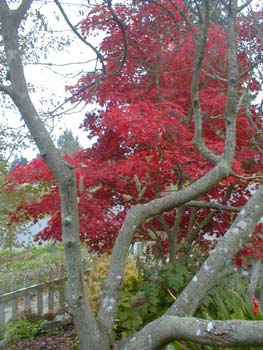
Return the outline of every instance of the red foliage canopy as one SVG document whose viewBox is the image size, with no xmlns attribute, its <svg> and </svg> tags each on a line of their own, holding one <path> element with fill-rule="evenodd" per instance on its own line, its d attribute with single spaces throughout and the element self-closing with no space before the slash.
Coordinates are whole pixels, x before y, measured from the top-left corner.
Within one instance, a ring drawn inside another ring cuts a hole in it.
<svg viewBox="0 0 263 350">
<path fill-rule="evenodd" d="M 96 35 L 102 31 L 104 36 L 99 48 L 104 59 L 102 69 L 84 75 L 75 86 L 66 88 L 72 93 L 72 102 L 83 101 L 96 103 L 97 109 L 87 114 L 83 123 L 93 144 L 90 149 L 82 150 L 67 159 L 77 169 L 79 203 L 80 231 L 82 239 L 88 240 L 91 248 L 100 251 L 108 250 L 112 245 L 128 208 L 139 202 L 143 203 L 185 186 L 205 174 L 213 166 L 199 154 L 193 145 L 194 127 L 191 110 L 191 86 L 196 27 L 186 22 L 187 12 L 180 0 L 174 5 L 169 1 L 164 0 L 158 5 L 146 1 L 135 7 L 119 5 L 114 10 L 123 25 L 113 19 L 113 13 L 104 5 L 93 8 L 81 25 L 83 36 Z M 204 141 L 213 152 L 221 154 L 224 148 L 224 111 L 227 85 L 226 32 L 222 26 L 211 21 L 199 91 L 203 115 Z M 196 233 L 193 240 L 206 246 L 210 242 L 203 238 L 204 234 L 218 236 L 224 234 L 236 214 L 228 211 L 213 212 L 209 209 L 186 207 L 180 217 L 176 209 L 147 223 L 138 233 L 136 239 L 145 238 L 163 239 L 165 235 L 161 234 L 175 228 L 180 220 L 180 229 L 175 240 L 188 239 L 190 244 L 189 232 L 195 228 Z M 49 190 L 41 195 L 39 201 L 22 203 L 16 214 L 18 218 L 20 209 L 35 219 L 45 215 L 50 216 L 49 224 L 39 236 L 45 239 L 52 238 L 61 239 L 60 211 L 58 190 L 49 171 L 41 159 L 35 159 L 28 165 L 15 168 L 10 175 L 10 181 L 16 184 L 45 182 L 50 184 Z M 247 118 L 245 109 L 241 106 L 238 113 L 236 155 L 233 166 L 234 171 L 240 175 L 252 175 L 262 171 L 262 154 L 259 150 L 261 141 L 254 127 L 262 128 L 261 121 L 257 115 L 257 107 L 250 108 L 251 119 Z M 246 181 L 230 177 L 200 199 L 239 207 L 245 203 L 254 187 Z M 241 71 L 245 72 L 262 51 L 262 45 L 253 26 L 252 18 L 241 18 L 238 24 L 238 58 Z M 259 90 L 259 82 L 249 71 L 240 78 L 240 97 L 246 87 L 251 95 Z M 185 13 L 185 17 L 181 16 L 181 10 Z"/>
</svg>

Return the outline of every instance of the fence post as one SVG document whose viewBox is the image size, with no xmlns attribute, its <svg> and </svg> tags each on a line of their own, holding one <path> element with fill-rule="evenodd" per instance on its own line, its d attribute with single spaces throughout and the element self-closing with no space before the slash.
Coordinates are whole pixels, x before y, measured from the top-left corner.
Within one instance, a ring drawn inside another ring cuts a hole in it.
<svg viewBox="0 0 263 350">
<path fill-rule="evenodd" d="M 18 309 L 18 300 L 19 299 L 15 298 L 11 300 L 11 319 L 17 319 Z M 12 280 L 11 291 L 15 291 L 17 288 L 17 280 L 15 276 L 13 276 Z"/>
<path fill-rule="evenodd" d="M 31 314 L 31 299 L 30 294 L 29 292 L 25 292 L 24 297 L 24 310 L 26 315 L 29 314 Z M 30 283 L 29 284 L 29 279 L 28 275 L 25 275 L 24 282 L 24 288 L 25 288 L 29 287 Z"/>
<path fill-rule="evenodd" d="M 48 289 L 48 312 L 54 312 L 54 289 L 53 285 L 50 285 Z M 50 268 L 48 274 L 48 280 L 51 281 L 53 279 L 54 275 L 54 273 L 52 268 Z"/>
<path fill-rule="evenodd" d="M 65 296 L 64 292 L 65 282 L 64 280 L 61 285 L 61 288 L 58 289 L 58 314 L 60 314 L 61 315 L 65 313 Z M 63 278 L 65 277 L 65 270 L 63 265 L 61 265 L 60 272 L 60 277 Z"/>
<path fill-rule="evenodd" d="M 38 287 L 36 291 L 36 298 L 37 314 L 38 316 L 42 316 L 43 314 L 43 289 L 39 287 Z M 38 284 L 40 284 L 40 278 L 38 278 L 37 281 Z"/>
<path fill-rule="evenodd" d="M 0 332 L 3 327 L 4 327 L 5 323 L 5 307 L 4 303 L 1 303 L 0 301 Z M 3 292 L 3 290 L 1 282 L 0 285 L 0 296 Z"/>
</svg>

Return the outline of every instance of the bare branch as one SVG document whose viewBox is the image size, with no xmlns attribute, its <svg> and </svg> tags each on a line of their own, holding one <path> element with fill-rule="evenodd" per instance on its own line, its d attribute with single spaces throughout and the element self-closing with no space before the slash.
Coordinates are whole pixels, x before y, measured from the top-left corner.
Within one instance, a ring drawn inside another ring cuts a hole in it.
<svg viewBox="0 0 263 350">
<path fill-rule="evenodd" d="M 236 174 L 232 169 L 230 175 L 239 179 L 247 181 L 255 180 L 259 179 L 263 179 L 263 175 L 261 174 L 255 174 L 251 176 L 243 176 Z"/>
<path fill-rule="evenodd" d="M 258 128 L 256 124 L 252 118 L 249 108 L 245 108 L 245 115 L 247 118 L 250 124 L 253 128 L 255 133 L 256 133 L 258 137 L 259 136 L 262 141 L 263 139 L 263 131 Z"/>
<path fill-rule="evenodd" d="M 255 68 L 262 63 L 263 63 L 263 59 L 259 59 L 261 60 L 256 61 L 244 71 L 240 73 L 239 78 L 240 79 L 241 79 L 247 74 L 253 70 Z"/>
<path fill-rule="evenodd" d="M 191 90 L 192 106 L 193 113 L 195 121 L 195 133 L 193 141 L 194 144 L 201 154 L 207 159 L 211 161 L 215 164 L 220 160 L 220 156 L 216 155 L 206 147 L 202 137 L 202 114 L 200 105 L 199 94 L 199 86 L 200 78 L 204 56 L 207 39 L 209 23 L 209 12 L 208 5 L 205 1 L 202 11 L 199 6 L 198 5 L 199 21 L 199 30 L 196 44 L 195 57 Z"/>
<path fill-rule="evenodd" d="M 96 55 L 99 59 L 103 67 L 104 72 L 105 70 L 104 62 L 104 58 L 102 55 L 92 44 L 85 40 L 85 38 L 77 31 L 75 27 L 71 22 L 65 12 L 63 8 L 58 0 L 54 0 L 60 11 L 65 20 L 75 35 L 86 45 L 93 50 Z"/>
<path fill-rule="evenodd" d="M 220 211 L 229 211 L 238 212 L 242 209 L 239 207 L 230 206 L 218 203 L 209 202 L 205 201 L 191 201 L 186 204 L 187 206 L 203 208 L 212 209 Z"/>
<path fill-rule="evenodd" d="M 15 12 L 15 15 L 18 25 L 24 17 L 26 13 L 29 9 L 31 6 L 33 2 L 33 0 L 23 0 L 19 7 Z"/>
<path fill-rule="evenodd" d="M 236 12 L 237 4 L 236 0 L 230 2 L 229 6 L 228 21 L 227 33 L 228 47 L 228 81 L 227 98 L 225 110 L 225 121 L 226 127 L 225 146 L 223 156 L 226 160 L 232 158 L 235 150 L 236 144 L 236 118 L 237 110 L 238 88 L 238 81 L 239 77 L 237 57 L 236 34 Z"/>
<path fill-rule="evenodd" d="M 127 55 L 128 45 L 125 28 L 125 25 L 119 17 L 113 8 L 110 0 L 107 0 L 107 2 L 108 8 L 111 13 L 113 17 L 113 18 L 119 27 L 121 31 L 122 35 L 123 45 L 123 51 L 120 63 L 118 67 L 114 72 L 110 73 L 110 77 L 112 75 L 114 75 L 119 72 L 122 68 L 125 62 Z"/>
<path fill-rule="evenodd" d="M 225 83 L 227 82 L 227 79 L 221 77 L 214 72 L 213 74 L 209 73 L 204 69 L 202 69 L 202 72 L 209 77 L 213 79 L 216 79 Z"/>
<path fill-rule="evenodd" d="M 189 340 L 199 344 L 225 347 L 248 346 L 263 346 L 263 321 L 228 320 L 227 321 L 207 320 L 189 317 L 176 317 L 166 316 L 153 321 L 136 334 L 136 336 L 132 337 L 127 344 L 117 347 L 120 349 L 139 350 L 137 349 L 157 350 L 175 340 Z"/>
<path fill-rule="evenodd" d="M 243 10 L 249 5 L 251 4 L 253 0 L 247 0 L 246 2 L 238 7 L 237 12 L 241 12 Z"/>
<path fill-rule="evenodd" d="M 90 59 L 92 60 L 84 61 L 72 62 L 62 63 L 44 62 L 30 62 L 26 64 L 29 65 L 35 65 L 48 66 L 61 67 L 73 65 L 82 65 L 87 64 L 91 62 L 98 60 L 96 59 Z"/>
<path fill-rule="evenodd" d="M 232 265 L 232 260 L 241 248 L 250 238 L 252 233 L 263 214 L 263 208 L 260 204 L 262 201 L 263 184 L 259 188 L 238 214 L 235 220 L 222 239 L 218 242 L 216 247 L 211 251 L 209 256 L 195 276 L 176 300 L 175 302 L 166 313 L 168 315 L 184 316 L 193 314 L 202 301 L 207 292 L 218 283 L 219 275 L 221 279 L 228 266 Z"/>
</svg>

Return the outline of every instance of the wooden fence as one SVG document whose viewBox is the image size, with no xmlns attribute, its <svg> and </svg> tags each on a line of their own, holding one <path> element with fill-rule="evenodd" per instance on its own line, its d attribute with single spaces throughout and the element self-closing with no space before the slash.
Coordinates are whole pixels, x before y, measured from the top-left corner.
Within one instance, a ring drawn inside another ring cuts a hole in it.
<svg viewBox="0 0 263 350">
<path fill-rule="evenodd" d="M 0 331 L 5 324 L 11 319 L 19 319 L 23 315 L 32 315 L 42 316 L 49 313 L 62 315 L 67 311 L 67 307 L 64 296 L 64 289 L 67 278 L 63 267 L 61 267 L 60 271 L 55 273 L 52 269 L 49 269 L 48 273 L 45 273 L 46 278 L 40 276 L 32 279 L 29 275 L 25 275 L 21 284 L 16 277 L 12 279 L 10 288 L 4 288 L 0 280 Z M 137 242 L 131 246 L 129 253 L 129 257 L 136 257 L 144 255 L 144 251 L 146 250 L 146 245 L 141 242 Z M 91 265 L 92 258 L 82 260 L 85 279 L 89 277 L 90 268 L 86 267 Z M 4 291 L 9 290 L 8 293 Z M 42 280 L 40 283 L 40 277 Z"/>
<path fill-rule="evenodd" d="M 11 319 L 19 319 L 23 315 L 33 315 L 42 316 L 49 313 L 56 314 L 64 314 L 66 310 L 66 305 L 64 295 L 64 288 L 67 277 L 62 267 L 59 273 L 55 274 L 51 268 L 49 271 L 47 281 L 43 282 L 36 281 L 35 285 L 30 283 L 29 276 L 25 275 L 22 288 L 17 288 L 18 283 L 16 278 L 12 279 L 11 291 L 6 293 L 2 294 L 3 287 L 0 283 L 0 328 L 6 324 Z M 89 272 L 89 269 L 85 270 L 86 276 Z"/>
</svg>

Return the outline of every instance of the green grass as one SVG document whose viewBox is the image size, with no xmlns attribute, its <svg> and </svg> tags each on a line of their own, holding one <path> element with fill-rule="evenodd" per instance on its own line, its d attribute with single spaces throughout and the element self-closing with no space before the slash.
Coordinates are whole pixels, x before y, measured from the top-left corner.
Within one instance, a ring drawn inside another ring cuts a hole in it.
<svg viewBox="0 0 263 350">
<path fill-rule="evenodd" d="M 29 277 L 30 282 L 36 283 L 36 277 L 41 281 L 47 279 L 49 269 L 51 268 L 58 274 L 61 265 L 64 265 L 64 256 L 63 245 L 59 243 L 54 244 L 48 244 L 44 246 L 15 251 L 10 261 L 8 258 L 9 252 L 5 250 L 0 250 L 0 280 L 2 285 L 2 291 L 6 292 L 10 291 L 13 275 L 18 280 L 18 288 L 23 287 L 23 280 L 26 273 Z M 3 259 L 7 261 L 1 261 Z"/>
</svg>

